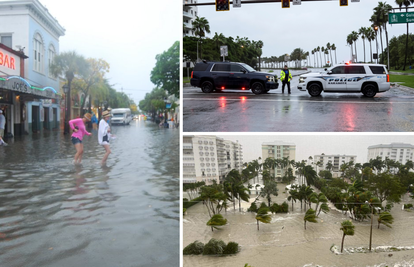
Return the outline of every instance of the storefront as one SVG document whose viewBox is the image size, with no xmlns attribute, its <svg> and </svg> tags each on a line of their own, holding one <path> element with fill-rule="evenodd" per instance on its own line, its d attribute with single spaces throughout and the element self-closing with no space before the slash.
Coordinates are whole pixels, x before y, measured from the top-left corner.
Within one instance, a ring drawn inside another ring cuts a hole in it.
<svg viewBox="0 0 414 267">
<path fill-rule="evenodd" d="M 24 78 L 24 61 L 27 57 L 22 53 L 0 44 L 0 108 L 3 112 L 6 118 L 5 137 L 9 138 L 17 135 L 37 133 L 47 130 L 59 129 L 60 113 L 60 94 L 53 88 L 48 86 L 42 87 L 32 85 L 29 81 Z"/>
</svg>

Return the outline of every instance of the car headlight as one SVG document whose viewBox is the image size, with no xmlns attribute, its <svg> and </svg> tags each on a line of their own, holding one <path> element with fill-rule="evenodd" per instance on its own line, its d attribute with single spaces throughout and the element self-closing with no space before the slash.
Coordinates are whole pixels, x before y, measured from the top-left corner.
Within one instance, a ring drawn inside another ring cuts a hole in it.
<svg viewBox="0 0 414 267">
<path fill-rule="evenodd" d="M 300 77 L 299 79 L 299 83 L 303 83 L 305 81 L 306 77 Z"/>
<path fill-rule="evenodd" d="M 267 76 L 266 77 L 269 82 L 274 82 L 275 81 L 275 77 L 277 79 L 275 76 L 269 76 L 271 75 Z"/>
</svg>

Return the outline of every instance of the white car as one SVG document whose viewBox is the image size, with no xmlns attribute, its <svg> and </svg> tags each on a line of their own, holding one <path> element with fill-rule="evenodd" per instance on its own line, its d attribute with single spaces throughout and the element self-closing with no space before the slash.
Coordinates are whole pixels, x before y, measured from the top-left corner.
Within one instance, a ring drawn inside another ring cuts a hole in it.
<svg viewBox="0 0 414 267">
<path fill-rule="evenodd" d="M 325 70 L 325 72 L 304 74 L 299 77 L 298 89 L 302 91 L 307 91 L 312 96 L 319 96 L 323 90 L 325 92 L 342 93 L 361 93 L 368 97 L 373 97 L 378 93 L 388 91 L 390 88 L 389 75 L 385 65 L 377 64 L 341 64 Z"/>
</svg>

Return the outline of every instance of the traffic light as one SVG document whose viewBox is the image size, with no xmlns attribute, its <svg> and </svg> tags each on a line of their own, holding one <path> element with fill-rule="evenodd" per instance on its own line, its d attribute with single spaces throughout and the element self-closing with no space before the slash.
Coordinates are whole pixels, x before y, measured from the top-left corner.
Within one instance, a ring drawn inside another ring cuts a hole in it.
<svg viewBox="0 0 414 267">
<path fill-rule="evenodd" d="M 290 8 L 290 0 L 281 0 L 282 6 L 282 8 Z"/>
<path fill-rule="evenodd" d="M 341 6 L 348 6 L 348 0 L 339 0 L 340 7 Z"/>
<path fill-rule="evenodd" d="M 230 0 L 216 0 L 216 11 L 229 11 L 230 7 Z"/>
</svg>

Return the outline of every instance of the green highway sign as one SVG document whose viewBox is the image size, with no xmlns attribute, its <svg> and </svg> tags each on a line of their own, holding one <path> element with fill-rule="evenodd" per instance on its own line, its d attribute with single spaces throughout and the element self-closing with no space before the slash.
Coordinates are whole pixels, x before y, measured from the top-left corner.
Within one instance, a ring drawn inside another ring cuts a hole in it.
<svg viewBox="0 0 414 267">
<path fill-rule="evenodd" d="M 389 22 L 390 24 L 405 23 L 414 23 L 414 12 L 400 12 L 398 13 L 390 13 L 388 14 L 389 18 Z"/>
</svg>

